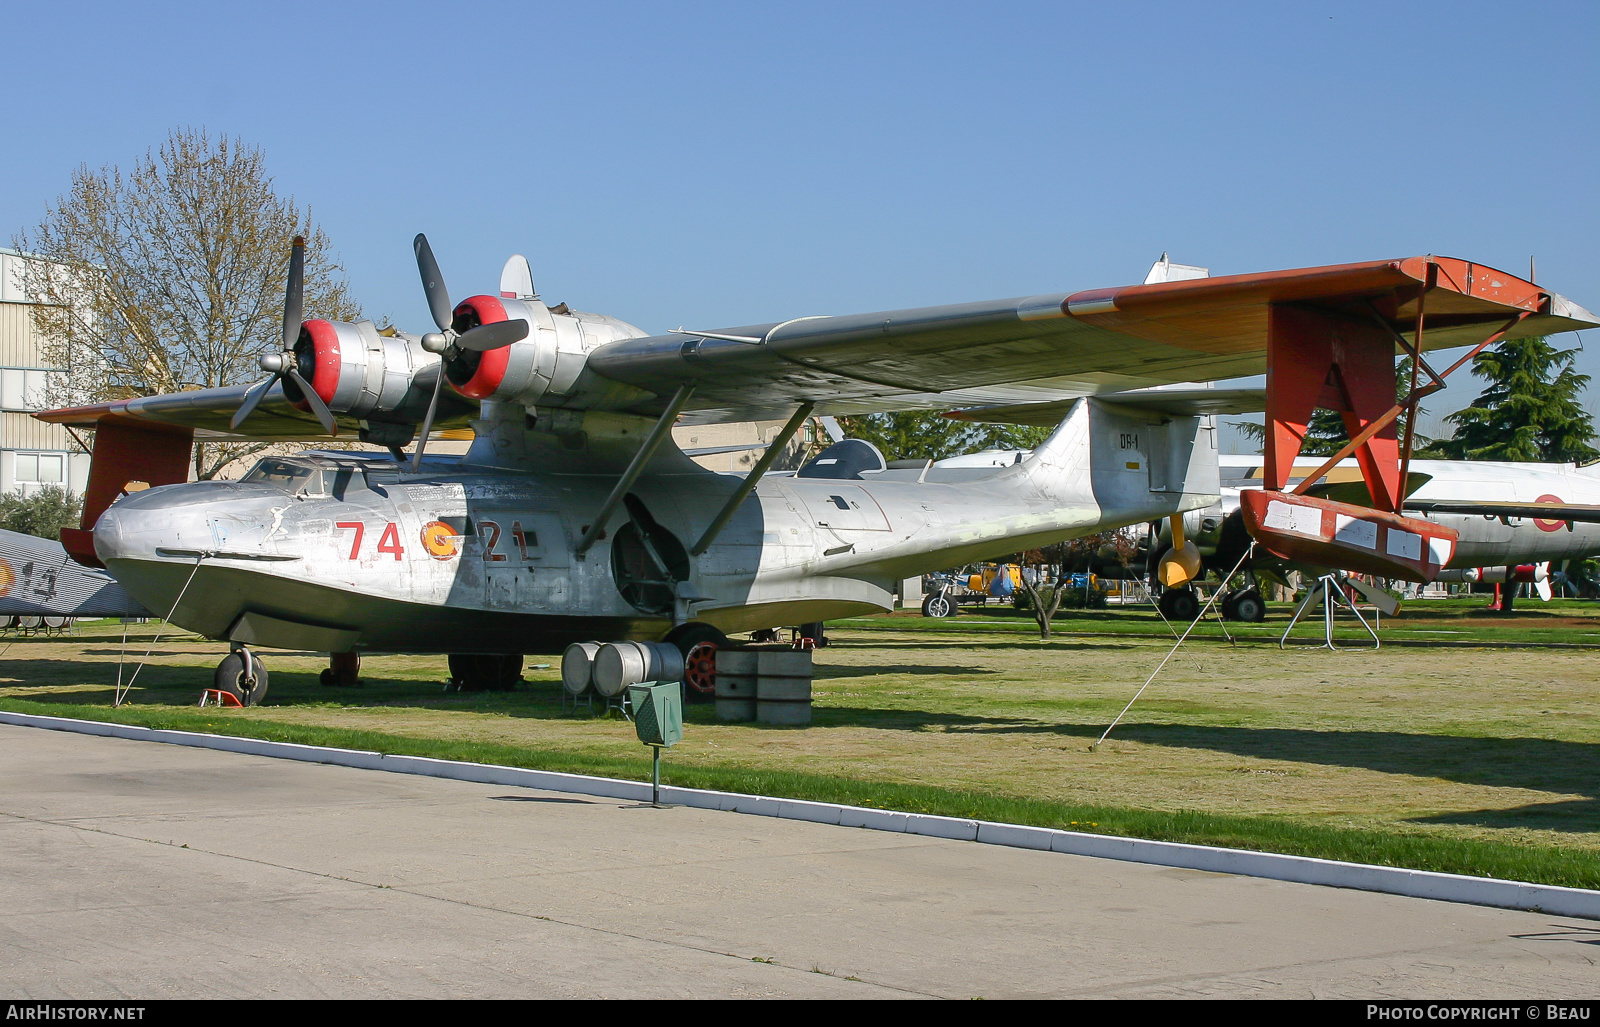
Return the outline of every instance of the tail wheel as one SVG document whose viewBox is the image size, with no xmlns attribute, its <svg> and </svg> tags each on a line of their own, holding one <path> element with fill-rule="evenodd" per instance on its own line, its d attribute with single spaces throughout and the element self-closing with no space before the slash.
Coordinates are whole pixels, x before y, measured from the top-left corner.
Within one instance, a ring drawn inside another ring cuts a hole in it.
<svg viewBox="0 0 1600 1027">
<path fill-rule="evenodd" d="M 717 644 L 710 642 L 703 642 L 694 646 L 686 657 L 685 673 L 686 695 L 706 697 L 714 696 L 715 690 Z"/>
</svg>

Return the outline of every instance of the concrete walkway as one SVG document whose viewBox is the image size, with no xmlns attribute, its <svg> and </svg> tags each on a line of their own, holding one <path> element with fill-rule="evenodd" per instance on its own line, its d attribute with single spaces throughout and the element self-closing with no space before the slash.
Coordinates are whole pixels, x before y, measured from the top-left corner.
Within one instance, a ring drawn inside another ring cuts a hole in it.
<svg viewBox="0 0 1600 1027">
<path fill-rule="evenodd" d="M 1600 991 L 1600 926 L 1590 921 L 692 809 L 657 810 L 594 799 L 0 725 L 0 994 L 18 998 L 337 997 L 1305 997 L 1595 997 Z"/>
</svg>

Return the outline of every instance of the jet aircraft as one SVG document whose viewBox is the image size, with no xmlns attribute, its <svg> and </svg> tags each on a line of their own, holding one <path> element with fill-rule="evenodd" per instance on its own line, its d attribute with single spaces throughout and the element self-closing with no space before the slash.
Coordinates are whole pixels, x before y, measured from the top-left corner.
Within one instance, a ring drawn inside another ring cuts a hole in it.
<svg viewBox="0 0 1600 1027">
<path fill-rule="evenodd" d="M 264 355 L 262 384 L 91 404 L 37 416 L 97 431 L 82 523 L 62 537 L 76 560 L 106 567 L 141 603 L 179 625 L 242 649 L 219 666 L 217 683 L 254 702 L 265 688 L 266 671 L 250 646 L 329 651 L 333 680 L 348 679 L 362 651 L 443 652 L 467 688 L 507 687 L 525 654 L 576 640 L 664 639 L 685 646 L 734 632 L 889 610 L 897 580 L 1093 532 L 1204 510 L 1219 498 L 1214 398 L 1160 387 L 1259 374 L 1305 386 L 1275 416 L 1286 424 L 1308 412 L 1329 366 L 1304 353 L 1375 353 L 1360 394 L 1342 401 L 1366 428 L 1361 459 L 1382 486 L 1391 480 L 1372 454 L 1394 452 L 1392 426 L 1366 400 L 1394 387 L 1394 346 L 1427 350 L 1596 326 L 1600 319 L 1559 295 L 1479 263 L 1422 257 L 841 316 L 809 315 L 755 325 L 650 335 L 617 319 L 543 301 L 522 258 L 509 261 L 499 291 L 452 303 L 425 237 L 413 243 L 436 331 L 418 335 L 301 316 L 301 247 L 291 257 L 282 351 Z M 1056 430 L 1024 460 L 976 477 L 818 459 L 793 478 L 765 475 L 784 444 L 809 416 L 958 407 L 1051 410 Z M 328 452 L 264 460 L 239 482 L 185 482 L 193 438 L 322 439 L 342 430 L 390 448 L 394 460 Z M 673 424 L 786 418 L 786 427 L 744 479 L 702 470 L 670 442 Z M 434 429 L 471 425 L 475 439 L 464 458 L 445 460 L 424 453 Z M 1412 574 L 1437 572 L 1442 550 L 1434 539 L 1406 564 Z M 1391 541 L 1416 523 L 1388 513 Z"/>
</svg>

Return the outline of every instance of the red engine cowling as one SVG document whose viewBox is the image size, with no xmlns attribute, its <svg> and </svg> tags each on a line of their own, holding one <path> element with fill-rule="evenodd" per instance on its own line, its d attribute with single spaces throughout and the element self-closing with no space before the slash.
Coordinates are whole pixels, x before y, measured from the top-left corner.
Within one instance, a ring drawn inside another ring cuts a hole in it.
<svg viewBox="0 0 1600 1027">
<path fill-rule="evenodd" d="M 333 412 L 359 418 L 396 410 L 404 403 L 418 370 L 438 363 L 438 357 L 423 350 L 419 338 L 401 333 L 391 336 L 381 335 L 371 321 L 351 323 L 314 319 L 304 322 L 294 350 L 297 369 Z M 293 381 L 284 381 L 285 396 L 300 410 L 310 410 Z"/>
<path fill-rule="evenodd" d="M 476 295 L 460 302 L 455 309 L 451 328 L 461 334 L 479 325 L 521 318 L 529 322 L 529 335 L 513 345 L 484 352 L 464 351 L 446 365 L 447 379 L 459 394 L 475 400 L 514 401 L 531 407 L 548 394 L 564 395 L 576 380 L 590 351 L 609 342 L 644 335 L 637 329 L 609 316 L 567 311 L 563 304 L 554 311 L 540 300 Z"/>
</svg>

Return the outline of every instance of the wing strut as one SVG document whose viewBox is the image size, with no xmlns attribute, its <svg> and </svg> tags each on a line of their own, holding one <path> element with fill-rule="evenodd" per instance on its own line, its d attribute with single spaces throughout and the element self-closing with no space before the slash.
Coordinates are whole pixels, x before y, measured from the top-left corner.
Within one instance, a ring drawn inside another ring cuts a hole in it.
<svg viewBox="0 0 1600 1027">
<path fill-rule="evenodd" d="M 800 406 L 778 434 L 773 438 L 759 462 L 730 497 L 691 550 L 691 556 L 700 556 L 707 550 L 732 516 L 750 494 L 812 412 L 815 404 L 808 401 Z"/>
<path fill-rule="evenodd" d="M 575 558 L 583 559 L 587 551 L 603 532 L 607 520 L 635 482 L 666 437 L 695 388 L 693 384 L 687 383 L 679 387 L 668 405 L 595 516 L 593 521 L 573 551 Z"/>
</svg>

